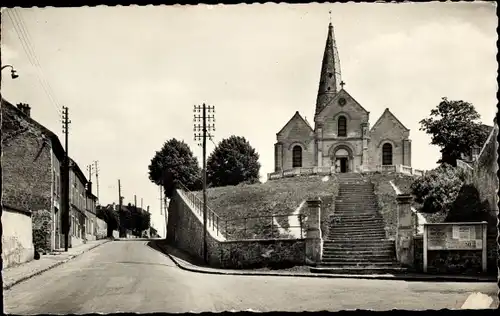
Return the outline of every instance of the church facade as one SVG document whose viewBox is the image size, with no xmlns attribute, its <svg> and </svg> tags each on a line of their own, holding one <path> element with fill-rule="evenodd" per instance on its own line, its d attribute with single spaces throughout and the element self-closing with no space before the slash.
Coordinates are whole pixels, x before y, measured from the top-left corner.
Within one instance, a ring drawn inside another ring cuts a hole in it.
<svg viewBox="0 0 500 316">
<path fill-rule="evenodd" d="M 350 95 L 346 90 L 340 76 L 340 64 L 332 25 L 330 22 L 323 58 L 314 118 L 314 126 L 311 126 L 297 111 L 293 116 L 277 134 L 277 141 L 275 145 L 275 173 L 298 168 L 327 167 L 334 172 L 338 173 L 372 171 L 399 166 L 411 167 L 411 141 L 409 137 L 409 131 L 387 108 L 370 129 L 369 112 Z"/>
</svg>

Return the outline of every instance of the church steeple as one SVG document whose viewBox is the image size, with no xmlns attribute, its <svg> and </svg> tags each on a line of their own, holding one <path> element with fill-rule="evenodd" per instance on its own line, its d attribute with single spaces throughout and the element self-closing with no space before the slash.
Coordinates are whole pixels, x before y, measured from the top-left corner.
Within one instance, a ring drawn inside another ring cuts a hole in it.
<svg viewBox="0 0 500 316">
<path fill-rule="evenodd" d="M 328 33 L 322 63 L 319 88 L 317 98 L 315 114 L 318 114 L 332 99 L 342 87 L 340 87 L 341 81 L 341 75 L 339 55 L 337 49 L 332 22 L 330 22 L 328 28 Z"/>
</svg>

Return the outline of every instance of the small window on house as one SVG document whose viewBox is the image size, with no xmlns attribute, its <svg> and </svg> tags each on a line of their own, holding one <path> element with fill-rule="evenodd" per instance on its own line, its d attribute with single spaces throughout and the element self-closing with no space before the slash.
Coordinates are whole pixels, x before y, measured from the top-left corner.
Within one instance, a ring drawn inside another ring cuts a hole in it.
<svg viewBox="0 0 500 316">
<path fill-rule="evenodd" d="M 297 145 L 293 147 L 293 149 L 292 156 L 293 154 L 292 161 L 292 167 L 294 168 L 298 168 L 302 167 L 302 148 L 299 146 Z"/>
<path fill-rule="evenodd" d="M 388 143 L 385 143 L 382 148 L 382 165 L 392 165 L 392 145 Z"/>
<path fill-rule="evenodd" d="M 338 119 L 338 136 L 341 137 L 345 137 L 347 136 L 347 132 L 346 119 L 344 116 L 340 116 Z"/>
</svg>

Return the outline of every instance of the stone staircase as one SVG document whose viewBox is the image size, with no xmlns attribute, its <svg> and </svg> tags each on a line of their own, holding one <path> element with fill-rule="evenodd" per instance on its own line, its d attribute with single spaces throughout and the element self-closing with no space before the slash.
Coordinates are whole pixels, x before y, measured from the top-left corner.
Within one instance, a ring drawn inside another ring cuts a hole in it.
<svg viewBox="0 0 500 316">
<path fill-rule="evenodd" d="M 329 224 L 328 235 L 324 237 L 322 261 L 319 267 L 311 268 L 311 272 L 320 273 L 359 274 L 373 274 L 401 272 L 405 271 L 396 260 L 394 241 L 386 239 L 384 220 L 378 211 L 373 186 L 369 181 L 363 179 L 362 175 L 355 173 L 338 174 L 339 188 L 339 193 L 335 201 L 335 213 L 329 217 Z"/>
</svg>

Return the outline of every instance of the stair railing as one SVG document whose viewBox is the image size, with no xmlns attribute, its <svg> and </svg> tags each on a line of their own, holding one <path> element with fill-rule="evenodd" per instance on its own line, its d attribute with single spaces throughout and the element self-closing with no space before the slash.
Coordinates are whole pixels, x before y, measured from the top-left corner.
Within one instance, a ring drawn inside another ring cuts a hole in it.
<svg viewBox="0 0 500 316">
<path fill-rule="evenodd" d="M 185 185 L 178 181 L 179 188 L 183 191 L 185 196 L 192 205 L 194 207 L 194 211 L 198 213 L 199 215 L 203 217 L 203 201 L 197 197 L 195 193 L 191 192 Z M 221 228 L 222 221 L 220 217 L 207 205 L 207 227 L 212 228 L 216 232 L 217 236 L 223 236 Z"/>
</svg>

